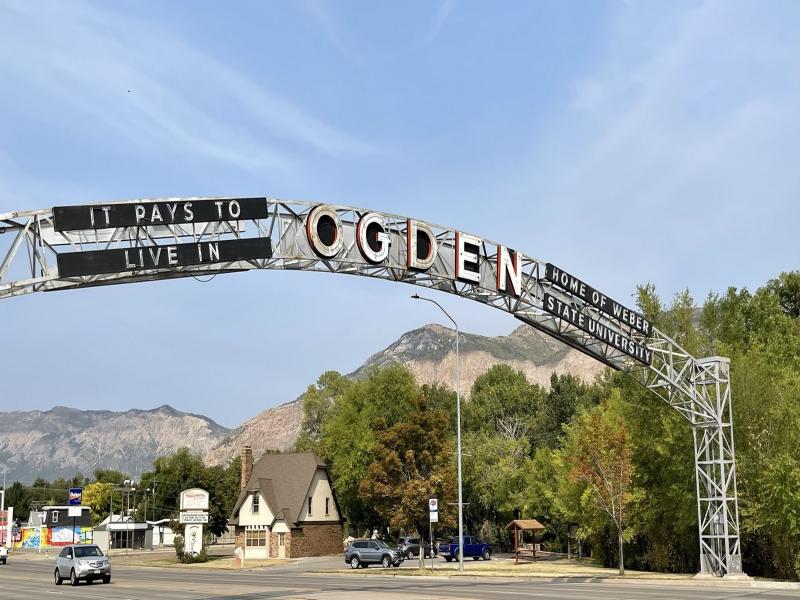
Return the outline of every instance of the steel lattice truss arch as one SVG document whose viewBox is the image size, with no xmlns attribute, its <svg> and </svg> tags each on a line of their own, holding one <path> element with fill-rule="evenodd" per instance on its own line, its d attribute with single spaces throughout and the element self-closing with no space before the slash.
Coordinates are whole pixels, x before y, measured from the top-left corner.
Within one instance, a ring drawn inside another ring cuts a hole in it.
<svg viewBox="0 0 800 600">
<path fill-rule="evenodd" d="M 424 272 L 406 267 L 409 219 L 403 216 L 379 213 L 391 241 L 388 259 L 376 265 L 366 260 L 357 247 L 356 228 L 360 219 L 372 211 L 351 207 L 325 205 L 337 214 L 342 224 L 343 247 L 332 259 L 313 251 L 305 226 L 310 212 L 320 204 L 263 198 L 268 208 L 266 217 L 248 221 L 224 220 L 203 223 L 165 224 L 69 231 L 56 231 L 53 208 L 0 214 L 0 299 L 38 292 L 264 269 L 301 270 L 375 277 L 448 292 L 508 312 L 520 320 L 615 369 L 627 372 L 690 421 L 694 432 L 702 572 L 741 573 L 735 469 L 729 383 L 729 362 L 723 358 L 697 359 L 663 333 L 653 328 L 649 336 L 607 315 L 545 279 L 545 262 L 518 252 L 522 278 L 521 292 L 517 297 L 497 290 L 498 243 L 481 239 L 480 283 L 460 281 L 454 272 L 456 230 L 428 223 L 439 247 L 434 264 Z M 62 278 L 57 267 L 58 254 L 122 248 L 137 249 L 191 242 L 269 238 L 273 250 L 270 258 Z M 555 297 L 584 314 L 652 351 L 651 364 L 645 364 L 544 309 L 545 293 Z M 233 199 L 169 198 L 156 201 L 160 203 Z M 136 200 L 99 206 L 153 202 Z"/>
</svg>

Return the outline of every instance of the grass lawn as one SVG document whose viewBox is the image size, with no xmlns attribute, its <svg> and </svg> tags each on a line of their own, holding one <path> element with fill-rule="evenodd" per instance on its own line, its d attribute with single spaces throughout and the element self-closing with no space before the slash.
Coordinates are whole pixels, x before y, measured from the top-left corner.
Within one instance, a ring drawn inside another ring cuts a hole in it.
<svg viewBox="0 0 800 600">
<path fill-rule="evenodd" d="M 569 577 L 613 578 L 619 577 L 617 569 L 599 567 L 589 559 L 566 559 L 544 560 L 533 563 L 528 561 L 515 565 L 513 558 L 495 558 L 490 561 L 474 561 L 469 559 L 464 562 L 464 574 L 468 576 L 495 577 L 541 577 L 546 578 Z M 373 573 L 377 575 L 418 576 L 447 576 L 458 575 L 458 563 L 435 562 L 433 574 L 430 568 L 430 562 L 426 561 L 426 569 L 410 568 L 393 568 L 385 569 L 372 566 L 367 569 L 339 569 L 325 571 L 332 572 L 359 574 Z M 671 574 L 626 570 L 625 579 L 690 579 L 694 574 Z"/>
</svg>

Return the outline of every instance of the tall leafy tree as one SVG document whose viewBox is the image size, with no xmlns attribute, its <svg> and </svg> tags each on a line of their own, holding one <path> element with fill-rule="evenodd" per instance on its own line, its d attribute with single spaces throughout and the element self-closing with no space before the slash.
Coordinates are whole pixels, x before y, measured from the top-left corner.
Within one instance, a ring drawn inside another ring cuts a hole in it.
<svg viewBox="0 0 800 600">
<path fill-rule="evenodd" d="M 567 459 L 571 466 L 569 476 L 572 480 L 586 485 L 586 491 L 583 497 L 584 502 L 604 512 L 610 519 L 617 531 L 619 573 L 624 576 L 624 540 L 629 522 L 629 507 L 634 498 L 632 483 L 633 475 L 632 451 L 629 439 L 629 431 L 622 417 L 609 409 L 608 404 L 604 404 L 580 416 L 570 430 L 571 442 L 568 446 Z"/>
<path fill-rule="evenodd" d="M 451 505 L 456 500 L 455 469 L 447 412 L 431 408 L 425 394 L 419 393 L 414 410 L 406 420 L 399 421 L 385 430 L 378 432 L 374 452 L 375 460 L 368 466 L 365 477 L 359 482 L 359 496 L 374 506 L 379 514 L 393 527 L 412 529 L 424 535 L 428 521 L 428 498 L 438 498 L 440 505 L 440 526 L 451 527 L 455 525 L 455 512 Z"/>
</svg>

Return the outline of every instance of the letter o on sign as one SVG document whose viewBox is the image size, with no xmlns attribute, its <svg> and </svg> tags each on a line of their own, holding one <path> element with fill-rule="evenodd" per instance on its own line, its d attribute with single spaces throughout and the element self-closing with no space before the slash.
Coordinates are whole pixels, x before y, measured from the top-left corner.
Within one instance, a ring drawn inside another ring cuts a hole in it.
<svg viewBox="0 0 800 600">
<path fill-rule="evenodd" d="M 315 253 L 324 258 L 334 258 L 343 247 L 343 239 L 342 222 L 335 210 L 325 205 L 320 205 L 311 210 L 306 219 L 306 231 L 308 241 Z"/>
</svg>

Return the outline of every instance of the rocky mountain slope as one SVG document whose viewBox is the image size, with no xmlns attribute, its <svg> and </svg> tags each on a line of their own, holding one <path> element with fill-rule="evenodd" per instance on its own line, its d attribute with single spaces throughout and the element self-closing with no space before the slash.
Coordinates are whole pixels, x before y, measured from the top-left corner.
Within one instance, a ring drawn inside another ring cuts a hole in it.
<svg viewBox="0 0 800 600">
<path fill-rule="evenodd" d="M 5 473 L 8 481 L 18 480 L 29 483 L 36 477 L 51 479 L 72 476 L 78 472 L 89 476 L 97 467 L 116 469 L 126 473 L 137 474 L 150 469 L 155 458 L 186 446 L 203 455 L 227 436 L 230 430 L 205 417 L 179 411 L 165 405 L 152 410 L 131 410 L 124 412 L 100 411 L 85 411 L 57 406 L 49 411 L 24 411 L 0 412 L 0 473 Z"/>
<path fill-rule="evenodd" d="M 297 399 L 262 412 L 235 429 L 229 430 L 205 417 L 181 412 L 167 406 L 151 410 L 132 410 L 125 412 L 87 411 L 58 407 L 48 411 L 0 412 L 0 473 L 5 472 L 7 479 L 28 482 L 39 476 L 49 479 L 72 476 L 77 472 L 89 475 L 96 467 L 111 468 L 136 475 L 151 468 L 153 459 L 187 445 L 211 464 L 223 464 L 238 453 L 242 445 L 251 445 L 257 458 L 267 448 L 286 450 L 292 446 L 299 432 L 302 416 L 302 400 Z M 490 337 L 461 333 L 461 390 L 466 395 L 477 377 L 494 364 L 504 363 L 524 372 L 530 381 L 548 386 L 551 373 L 571 373 L 589 381 L 604 369 L 601 364 L 523 324 L 507 336 Z M 452 388 L 455 370 L 454 331 L 438 325 L 429 325 L 406 333 L 387 348 L 373 355 L 348 377 L 361 378 L 371 368 L 398 362 L 407 366 L 421 383 L 440 383 Z"/>
<path fill-rule="evenodd" d="M 530 381 L 547 387 L 552 373 L 571 373 L 587 381 L 591 380 L 605 368 L 600 363 L 523 324 L 507 336 L 489 337 L 462 332 L 460 339 L 461 389 L 467 395 L 475 379 L 496 363 L 504 363 L 524 372 Z M 455 363 L 454 330 L 438 325 L 428 325 L 404 334 L 387 348 L 373 355 L 360 367 L 348 376 L 355 378 L 363 377 L 369 369 L 397 362 L 407 366 L 414 374 L 420 384 L 440 383 L 452 389 L 454 385 Z M 260 456 L 267 447 L 284 450 L 291 447 L 299 432 L 302 416 L 302 400 L 298 399 L 264 411 L 235 430 L 206 455 L 206 461 L 212 464 L 220 464 L 235 456 L 243 444 L 252 445 L 255 457 Z"/>
</svg>

